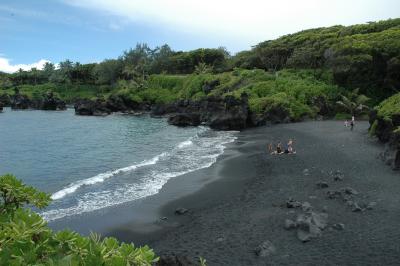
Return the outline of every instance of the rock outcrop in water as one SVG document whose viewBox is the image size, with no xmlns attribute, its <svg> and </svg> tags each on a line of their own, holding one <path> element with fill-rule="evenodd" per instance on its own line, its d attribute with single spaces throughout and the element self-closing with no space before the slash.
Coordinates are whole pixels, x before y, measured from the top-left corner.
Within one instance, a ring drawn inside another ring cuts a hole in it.
<svg viewBox="0 0 400 266">
<path fill-rule="evenodd" d="M 0 95 L 0 103 L 3 107 L 10 106 L 11 104 L 11 100 L 9 96 L 10 95 L 8 95 L 4 93 L 5 94 Z"/>
<path fill-rule="evenodd" d="M 33 103 L 28 97 L 28 96 L 20 94 L 17 90 L 16 94 L 11 97 L 11 108 L 14 109 L 28 109 L 32 108 L 33 104 Z"/>
<path fill-rule="evenodd" d="M 94 100 L 84 99 L 76 101 L 74 106 L 75 110 L 75 114 L 80 115 L 86 115 L 103 116 L 111 114 L 112 112 L 133 113 L 133 114 L 150 111 L 150 105 L 146 103 L 139 103 L 131 99 L 122 96 L 116 95 L 112 95 L 106 99 L 102 98 L 98 98 Z"/>
<path fill-rule="evenodd" d="M 81 100 L 79 100 L 75 103 L 74 107 L 75 109 L 75 114 L 80 115 L 87 115 L 92 116 L 90 115 L 97 116 L 103 116 L 111 114 L 112 111 L 108 108 L 106 101 L 103 99 L 98 99 L 94 101 L 92 100 L 85 99 Z"/>
<path fill-rule="evenodd" d="M 232 96 L 220 97 L 209 97 L 199 101 L 182 100 L 172 104 L 158 105 L 152 109 L 152 115 L 156 116 L 160 116 L 169 114 L 170 116 L 169 123 L 178 126 L 195 125 L 204 124 L 209 126 L 212 128 L 220 130 L 238 130 L 246 128 L 248 125 L 249 112 L 247 95 L 243 94 L 239 100 Z"/>
<path fill-rule="evenodd" d="M 224 130 L 239 130 L 248 127 L 249 112 L 247 95 L 243 94 L 239 100 L 232 96 L 220 97 L 209 97 L 205 99 L 197 101 L 187 100 L 182 100 L 168 104 L 159 104 L 151 106 L 147 103 L 138 103 L 128 99 L 118 96 L 112 96 L 107 99 L 85 100 L 80 100 L 75 103 L 75 113 L 78 115 L 107 115 L 113 112 L 122 112 L 126 113 L 141 112 L 147 112 L 151 110 L 151 115 L 156 117 L 163 116 L 169 116 L 168 122 L 173 125 L 182 126 L 196 126 L 200 124 L 205 124 L 215 129 Z"/>
<path fill-rule="evenodd" d="M 36 99 L 31 99 L 26 95 L 21 94 L 17 89 L 14 95 L 10 97 L 10 105 L 12 109 L 27 109 L 50 110 L 66 110 L 66 103 L 57 97 L 51 92 L 48 92 L 40 98 Z"/>
<path fill-rule="evenodd" d="M 189 114 L 183 113 L 185 114 L 179 114 L 171 115 L 168 119 L 168 123 L 173 125 L 185 127 L 186 126 L 196 126 L 200 125 L 201 121 L 200 120 L 200 115 L 198 114 Z"/>
<path fill-rule="evenodd" d="M 46 110 L 65 110 L 66 108 L 66 103 L 57 97 L 51 92 L 49 92 L 45 94 L 41 100 L 39 100 L 39 105 L 37 109 Z"/>
<path fill-rule="evenodd" d="M 140 103 L 133 100 L 123 95 L 112 95 L 106 99 L 100 98 L 93 100 L 78 100 L 75 104 L 75 113 L 78 115 L 93 115 L 102 116 L 111 114 L 112 112 L 133 113 L 138 113 L 149 112 L 154 117 L 160 117 L 164 116 L 168 117 L 168 121 L 171 125 L 182 126 L 197 126 L 201 124 L 209 126 L 214 129 L 221 130 L 240 130 L 249 127 L 261 126 L 266 124 L 285 123 L 297 121 L 302 119 L 292 120 L 288 109 L 282 106 L 276 106 L 269 108 L 262 114 L 253 114 L 249 108 L 248 97 L 244 92 L 239 98 L 229 95 L 224 97 L 220 96 L 211 96 L 198 100 L 181 100 L 171 103 L 164 103 L 152 104 L 144 102 Z M 325 99 L 320 97 L 314 100 L 321 110 L 320 115 L 330 115 L 332 109 L 327 103 Z M 216 80 L 204 84 L 203 90 L 210 91 L 219 84 Z"/>
</svg>

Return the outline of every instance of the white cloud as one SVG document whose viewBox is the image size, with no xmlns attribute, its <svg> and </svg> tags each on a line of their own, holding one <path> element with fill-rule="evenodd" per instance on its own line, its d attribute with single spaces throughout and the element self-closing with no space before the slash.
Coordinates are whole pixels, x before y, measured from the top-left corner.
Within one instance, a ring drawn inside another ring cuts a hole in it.
<svg viewBox="0 0 400 266">
<path fill-rule="evenodd" d="M 43 69 L 44 66 L 46 62 L 50 62 L 50 61 L 43 59 L 42 59 L 37 62 L 29 64 L 18 64 L 12 65 L 10 62 L 10 60 L 4 57 L 0 57 L 0 70 L 1 72 L 12 73 L 18 71 L 20 68 L 24 70 L 29 70 L 32 68 Z"/>
<path fill-rule="evenodd" d="M 239 40 L 245 39 L 251 42 L 256 42 L 277 37 L 300 30 L 315 27 L 345 24 L 345 25 L 395 17 L 399 16 L 400 5 L 398 0 L 338 0 L 334 1 L 328 0 L 251 0 L 243 1 L 221 0 L 106 0 L 63 0 L 68 4 L 78 7 L 99 11 L 135 22 L 150 24 L 183 32 L 192 33 L 208 34 L 208 37 L 217 38 L 230 37 Z"/>
</svg>

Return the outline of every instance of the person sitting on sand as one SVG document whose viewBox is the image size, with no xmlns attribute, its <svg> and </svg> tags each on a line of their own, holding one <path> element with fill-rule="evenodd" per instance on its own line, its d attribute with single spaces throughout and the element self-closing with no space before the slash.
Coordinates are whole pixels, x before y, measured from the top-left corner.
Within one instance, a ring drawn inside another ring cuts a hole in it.
<svg viewBox="0 0 400 266">
<path fill-rule="evenodd" d="M 296 152 L 293 148 L 293 140 L 291 139 L 290 138 L 287 144 L 287 148 L 286 146 L 285 153 L 288 154 L 295 154 Z"/>
<path fill-rule="evenodd" d="M 281 142 L 279 141 L 278 141 L 276 149 L 277 154 L 282 154 L 283 153 L 282 146 Z"/>
<path fill-rule="evenodd" d="M 268 152 L 272 154 L 273 152 L 273 147 L 272 143 L 269 143 L 268 148 Z"/>
<path fill-rule="evenodd" d="M 291 139 L 289 139 L 288 143 L 288 147 L 292 147 L 293 145 L 293 140 Z"/>
<path fill-rule="evenodd" d="M 282 154 L 283 152 L 281 142 L 279 141 L 276 146 L 276 150 L 273 149 L 273 145 L 271 144 L 269 144 L 269 148 L 268 146 L 271 155 L 278 154 Z"/>
</svg>

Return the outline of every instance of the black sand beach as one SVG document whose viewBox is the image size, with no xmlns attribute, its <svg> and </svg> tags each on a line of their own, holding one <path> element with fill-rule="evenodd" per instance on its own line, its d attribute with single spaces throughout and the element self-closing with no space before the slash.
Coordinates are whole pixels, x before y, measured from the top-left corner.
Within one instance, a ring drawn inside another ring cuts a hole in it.
<svg viewBox="0 0 400 266">
<path fill-rule="evenodd" d="M 246 130 L 238 134 L 238 139 L 233 144 L 229 144 L 225 152 L 212 167 L 170 180 L 158 194 L 138 202 L 100 211 L 85 216 L 68 219 L 52 225 L 55 229 L 67 227 L 86 233 L 90 230 L 100 231 L 103 235 L 114 236 L 123 241 L 131 241 L 138 245 L 149 244 L 158 255 L 173 254 L 187 257 L 197 262 L 200 256 L 206 259 L 208 265 L 400 265 L 400 176 L 379 160 L 378 155 L 383 146 L 367 134 L 368 122 L 358 122 L 353 132 L 347 129 L 339 121 L 325 121 L 288 124 Z M 296 220 L 297 215 L 305 212 L 300 208 L 287 208 L 286 203 L 289 198 L 311 204 L 313 211 L 319 213 L 325 211 L 328 215 L 328 224 L 320 236 L 304 243 L 297 238 L 295 230 L 284 229 L 285 219 Z M 265 151 L 269 142 L 286 141 L 290 138 L 295 140 L 296 155 L 270 155 Z M 327 191 L 339 191 L 343 188 L 351 188 L 359 193 L 350 198 L 365 210 L 357 212 L 341 197 L 329 200 Z M 274 247 L 266 257 L 256 256 L 255 249 L 266 240 Z M 190 210 L 182 215 L 173 214 L 178 207 Z M 334 171 L 340 171 L 343 181 L 334 181 Z M 326 182 L 329 187 L 321 189 L 316 186 L 317 182 Z M 333 224 L 344 224 L 344 230 L 333 229 Z M 373 206 L 371 210 L 364 209 L 371 202 Z"/>
<path fill-rule="evenodd" d="M 383 147 L 367 135 L 367 122 L 359 122 L 353 132 L 344 128 L 342 123 L 333 121 L 278 125 L 242 131 L 232 148 L 237 154 L 223 158 L 216 164 L 220 165 L 212 171 L 198 171 L 204 174 L 220 174 L 220 179 L 209 184 L 197 192 L 169 203 L 161 209 L 160 217 L 164 216 L 169 219 L 155 222 L 166 230 L 140 234 L 141 226 L 127 225 L 109 232 L 124 240 L 131 240 L 138 244 L 148 243 L 159 254 L 176 254 L 186 256 L 197 261 L 199 256 L 206 258 L 208 265 L 400 265 L 400 180 L 398 172 L 394 172 L 376 157 Z M 310 203 L 315 211 L 320 212 L 324 209 L 328 215 L 328 227 L 323 230 L 321 236 L 304 243 L 297 239 L 295 230 L 284 230 L 285 218 L 294 219 L 301 209 L 289 209 L 284 205 L 288 198 Z M 351 187 L 359 193 L 353 199 L 360 204 L 376 203 L 372 210 L 356 212 L 341 199 L 327 199 L 327 190 L 339 190 L 345 187 Z M 266 146 L 270 141 L 295 139 L 297 155 L 272 156 L 266 153 Z M 275 247 L 273 252 L 265 257 L 258 257 L 253 250 L 267 239 Z M 330 171 L 340 170 L 344 176 L 343 181 L 334 181 Z M 181 216 L 174 215 L 174 210 L 180 207 L 188 208 L 189 212 Z M 321 181 L 327 182 L 330 187 L 323 189 L 317 188 L 316 183 Z M 336 223 L 344 223 L 344 230 L 337 230 L 330 227 Z"/>
</svg>

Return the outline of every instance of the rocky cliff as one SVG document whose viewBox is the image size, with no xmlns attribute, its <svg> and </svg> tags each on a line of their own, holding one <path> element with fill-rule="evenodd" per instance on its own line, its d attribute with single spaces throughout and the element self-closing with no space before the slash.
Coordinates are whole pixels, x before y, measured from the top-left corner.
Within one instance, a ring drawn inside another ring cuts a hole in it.
<svg viewBox="0 0 400 266">
<path fill-rule="evenodd" d="M 385 144 L 385 149 L 380 155 L 383 160 L 395 170 L 400 170 L 400 93 L 391 97 L 383 102 L 376 108 L 370 112 L 369 121 L 371 126 L 370 129 L 370 134 L 377 136 L 379 140 Z"/>
</svg>

